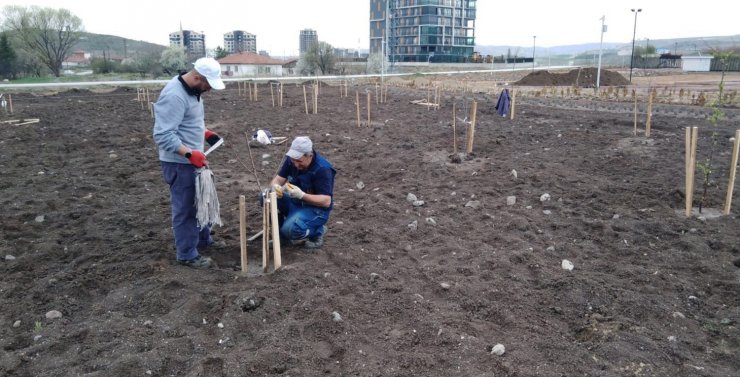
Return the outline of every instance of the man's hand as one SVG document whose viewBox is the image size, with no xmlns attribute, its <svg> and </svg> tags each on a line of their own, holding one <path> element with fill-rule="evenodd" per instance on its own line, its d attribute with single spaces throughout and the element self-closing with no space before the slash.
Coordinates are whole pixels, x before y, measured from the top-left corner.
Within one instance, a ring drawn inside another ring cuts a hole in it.
<svg viewBox="0 0 740 377">
<path fill-rule="evenodd" d="M 197 151 L 198 150 L 194 150 L 185 155 L 191 163 L 193 165 L 198 168 L 202 168 L 208 164 L 207 161 L 206 157 L 203 152 Z"/>
<path fill-rule="evenodd" d="M 206 129 L 205 134 L 205 139 L 208 144 L 212 146 L 221 139 L 219 135 L 212 131 L 208 129 Z"/>
<path fill-rule="evenodd" d="M 273 184 L 272 189 L 276 194 L 277 199 L 281 199 L 283 196 L 283 189 L 281 186 L 277 184 Z"/>
<path fill-rule="evenodd" d="M 305 193 L 297 186 L 287 183 L 286 185 L 286 189 L 288 193 L 291 198 L 300 200 L 304 198 Z"/>
</svg>

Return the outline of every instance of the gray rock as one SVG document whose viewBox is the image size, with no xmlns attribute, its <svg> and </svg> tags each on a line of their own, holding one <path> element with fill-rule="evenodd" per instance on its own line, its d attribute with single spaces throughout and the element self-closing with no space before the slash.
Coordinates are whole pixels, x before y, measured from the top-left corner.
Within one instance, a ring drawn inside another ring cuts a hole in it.
<svg viewBox="0 0 740 377">
<path fill-rule="evenodd" d="M 416 196 L 412 193 L 408 193 L 407 196 L 406 200 L 413 203 L 414 202 L 418 200 Z"/>
<path fill-rule="evenodd" d="M 12 255 L 9 254 L 5 256 L 5 260 L 10 261 L 12 261 L 16 259 L 16 257 Z"/>
<path fill-rule="evenodd" d="M 343 320 L 341 315 L 336 311 L 332 312 L 333 321 L 337 322 L 341 322 Z"/>
<path fill-rule="evenodd" d="M 415 207 L 419 207 L 424 205 L 426 203 L 422 200 L 417 200 L 412 203 L 412 205 Z"/>
<path fill-rule="evenodd" d="M 44 222 L 45 218 L 45 216 L 43 215 L 38 215 L 40 216 L 36 216 L 35 219 L 36 222 L 40 223 Z"/>
<path fill-rule="evenodd" d="M 56 310 L 51 310 L 45 314 L 45 317 L 48 319 L 57 319 L 62 317 L 63 316 L 61 312 Z"/>
<path fill-rule="evenodd" d="M 16 328 L 20 327 L 21 323 L 21 321 L 20 320 L 16 320 L 13 324 L 13 327 Z"/>
<path fill-rule="evenodd" d="M 474 209 L 478 209 L 481 205 L 481 202 L 477 200 L 472 200 L 474 201 L 468 201 L 465 205 L 465 207 L 469 207 Z"/>
<path fill-rule="evenodd" d="M 410 230 L 415 231 L 418 229 L 418 222 L 419 221 L 415 220 L 413 222 L 407 225 Z"/>
<path fill-rule="evenodd" d="M 516 196 L 507 196 L 506 201 L 507 205 L 511 206 L 515 204 L 516 204 Z"/>
<path fill-rule="evenodd" d="M 365 186 L 365 184 L 361 181 L 359 181 L 356 185 L 357 189 L 362 190 Z"/>
<path fill-rule="evenodd" d="M 436 226 L 437 224 L 436 220 L 433 218 L 429 217 L 425 219 L 426 223 L 433 226 Z"/>
</svg>

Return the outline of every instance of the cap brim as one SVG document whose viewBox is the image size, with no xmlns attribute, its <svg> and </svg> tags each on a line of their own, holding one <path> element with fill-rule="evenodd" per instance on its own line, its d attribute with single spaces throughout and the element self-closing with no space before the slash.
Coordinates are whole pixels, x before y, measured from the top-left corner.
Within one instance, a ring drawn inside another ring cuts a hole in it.
<svg viewBox="0 0 740 377">
<path fill-rule="evenodd" d="M 289 157 L 293 159 L 300 159 L 303 155 L 303 153 L 297 151 L 292 149 L 291 149 L 285 154 Z"/>
<path fill-rule="evenodd" d="M 207 79 L 210 87 L 215 90 L 221 90 L 225 88 L 225 84 L 224 83 L 220 78 L 214 79 Z"/>
</svg>

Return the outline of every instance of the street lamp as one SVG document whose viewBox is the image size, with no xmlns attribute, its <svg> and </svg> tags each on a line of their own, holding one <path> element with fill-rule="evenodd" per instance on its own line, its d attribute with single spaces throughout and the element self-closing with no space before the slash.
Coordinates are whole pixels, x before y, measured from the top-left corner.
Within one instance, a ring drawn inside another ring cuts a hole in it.
<svg viewBox="0 0 740 377">
<path fill-rule="evenodd" d="M 535 60 L 534 62 L 535 56 L 536 39 L 536 35 L 534 36 L 533 37 L 533 54 L 532 67 L 532 71 L 534 71 L 535 65 Z"/>
<path fill-rule="evenodd" d="M 634 14 L 634 22 L 633 39 L 631 56 L 630 67 L 630 76 L 629 80 L 631 84 L 633 66 L 634 58 L 634 50 L 635 42 L 636 30 L 636 26 L 637 14 L 642 11 L 641 7 L 640 9 L 631 9 L 631 12 L 635 13 Z"/>
</svg>

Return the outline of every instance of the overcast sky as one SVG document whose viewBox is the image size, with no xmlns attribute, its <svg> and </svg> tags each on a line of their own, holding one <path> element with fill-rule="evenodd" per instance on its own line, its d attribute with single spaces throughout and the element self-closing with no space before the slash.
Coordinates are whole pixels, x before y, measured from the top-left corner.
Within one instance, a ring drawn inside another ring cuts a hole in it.
<svg viewBox="0 0 740 377">
<path fill-rule="evenodd" d="M 55 8 L 66 8 L 82 19 L 86 32 L 114 35 L 168 46 L 168 34 L 182 28 L 205 33 L 207 49 L 223 45 L 223 33 L 234 30 L 243 30 L 257 35 L 257 50 L 267 50 L 273 56 L 294 55 L 298 52 L 299 31 L 306 28 L 316 30 L 320 39 L 336 47 L 367 49 L 369 36 L 369 0 L 284 0 L 196 1 L 124 0 L 104 1 L 78 0 L 4 0 L 3 5 L 36 5 Z M 606 17 L 607 31 L 604 35 L 604 42 L 630 43 L 633 35 L 634 15 L 629 8 L 643 8 L 637 17 L 636 40 L 710 36 L 740 35 L 740 0 L 705 0 L 692 3 L 674 0 L 644 0 L 640 1 L 600 0 L 567 0 L 511 1 L 477 0 L 476 45 L 506 45 L 548 47 L 564 45 L 599 42 L 602 15 Z"/>
</svg>

